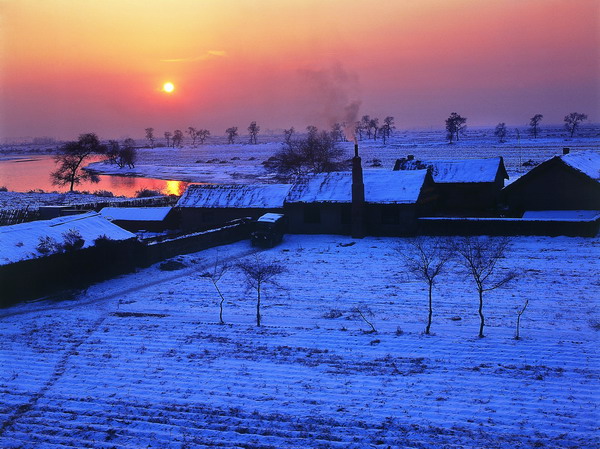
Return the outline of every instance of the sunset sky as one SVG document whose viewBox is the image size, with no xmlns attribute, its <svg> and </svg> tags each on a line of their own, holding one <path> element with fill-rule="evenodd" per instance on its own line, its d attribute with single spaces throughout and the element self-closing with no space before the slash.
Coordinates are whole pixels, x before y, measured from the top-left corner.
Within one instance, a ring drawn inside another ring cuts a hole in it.
<svg viewBox="0 0 600 449">
<path fill-rule="evenodd" d="M 494 126 L 499 122 L 524 126 L 535 113 L 544 114 L 543 124 L 560 123 L 565 114 L 576 111 L 587 113 L 591 122 L 600 122 L 600 1 L 594 0 L 393 0 L 378 2 L 363 0 L 0 0 L 0 140 L 41 136 L 71 139 L 84 132 L 95 131 L 102 138 L 143 137 L 145 127 L 154 127 L 159 135 L 177 128 L 208 128 L 214 136 L 224 134 L 225 128 L 238 125 L 243 132 L 253 119 L 265 130 L 313 124 L 322 127 L 347 118 L 347 106 L 359 104 L 358 115 L 395 116 L 397 128 L 442 127 L 444 120 L 453 110 L 468 118 L 469 126 Z M 164 82 L 173 82 L 174 90 L 170 94 L 163 89 Z"/>
</svg>

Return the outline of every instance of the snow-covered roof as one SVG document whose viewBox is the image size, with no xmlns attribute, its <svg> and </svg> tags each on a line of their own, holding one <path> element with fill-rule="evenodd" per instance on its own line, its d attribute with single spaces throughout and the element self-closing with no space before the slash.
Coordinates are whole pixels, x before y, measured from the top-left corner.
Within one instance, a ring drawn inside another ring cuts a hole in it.
<svg viewBox="0 0 600 449">
<path fill-rule="evenodd" d="M 430 168 L 435 183 L 470 183 L 495 182 L 499 169 L 504 179 L 508 179 L 502 157 L 489 158 L 456 160 L 423 161 L 402 159 L 397 160 L 394 170 L 414 170 Z"/>
<path fill-rule="evenodd" d="M 427 170 L 395 171 L 371 170 L 365 170 L 363 178 L 365 193 L 365 202 L 369 203 L 388 204 L 415 203 L 418 199 L 427 175 Z M 318 203 L 322 202 L 339 203 L 349 203 L 352 199 L 352 172 L 333 172 L 303 176 L 291 189 L 286 202 L 291 203 Z"/>
<path fill-rule="evenodd" d="M 600 217 L 600 211 L 594 210 L 542 210 L 540 211 L 527 211 L 524 213 L 522 218 L 527 219 L 543 219 L 566 220 L 594 220 Z"/>
<path fill-rule="evenodd" d="M 260 222 L 274 223 L 278 220 L 283 217 L 283 214 L 269 213 L 267 213 L 259 217 L 257 221 Z"/>
<path fill-rule="evenodd" d="M 164 220 L 172 208 L 170 207 L 106 207 L 99 211 L 102 216 L 112 221 L 118 220 L 127 221 L 160 221 Z"/>
<path fill-rule="evenodd" d="M 44 255 L 36 250 L 41 238 L 50 237 L 60 244 L 64 241 L 63 233 L 73 230 L 78 232 L 84 240 L 83 248 L 94 246 L 94 240 L 104 235 L 113 240 L 124 240 L 135 238 L 135 235 L 113 224 L 98 213 L 92 212 L 83 214 L 60 217 L 50 220 L 42 220 L 8 226 L 0 227 L 0 266 L 28 259 L 35 259 Z"/>
<path fill-rule="evenodd" d="M 282 208 L 286 197 L 292 185 L 284 184 L 250 185 L 223 185 L 191 184 L 187 189 L 178 202 L 177 206 L 182 207 L 223 208 Z"/>
<path fill-rule="evenodd" d="M 600 153 L 593 151 L 580 151 L 582 152 L 570 153 L 559 157 L 564 163 L 572 168 L 581 172 L 600 183 Z"/>
</svg>

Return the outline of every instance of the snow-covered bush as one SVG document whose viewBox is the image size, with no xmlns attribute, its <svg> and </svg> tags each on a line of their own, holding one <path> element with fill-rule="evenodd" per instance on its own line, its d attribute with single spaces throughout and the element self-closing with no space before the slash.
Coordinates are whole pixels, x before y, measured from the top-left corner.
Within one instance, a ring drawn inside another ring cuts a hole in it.
<svg viewBox="0 0 600 449">
<path fill-rule="evenodd" d="M 81 235 L 79 231 L 71 229 L 61 234 L 64 240 L 63 245 L 65 251 L 72 251 L 77 250 L 82 248 L 85 242 Z"/>
<path fill-rule="evenodd" d="M 45 236 L 43 237 L 39 237 L 39 242 L 36 248 L 41 254 L 46 255 L 61 252 L 63 248 L 61 244 L 55 239 L 49 236 Z"/>
</svg>

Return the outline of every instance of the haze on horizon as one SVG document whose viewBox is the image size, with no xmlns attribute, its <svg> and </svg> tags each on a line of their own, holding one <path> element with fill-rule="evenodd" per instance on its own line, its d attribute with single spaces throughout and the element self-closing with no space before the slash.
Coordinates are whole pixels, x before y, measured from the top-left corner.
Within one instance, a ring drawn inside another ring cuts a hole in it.
<svg viewBox="0 0 600 449">
<path fill-rule="evenodd" d="M 145 127 L 154 127 L 157 135 L 190 126 L 209 129 L 213 135 L 221 135 L 228 126 L 238 126 L 243 133 L 250 122 L 256 120 L 263 130 L 314 125 L 323 127 L 344 119 L 348 105 L 358 106 L 357 115 L 395 116 L 397 128 L 442 128 L 444 120 L 453 110 L 468 118 L 468 126 L 494 126 L 499 122 L 524 126 L 536 112 L 544 115 L 543 124 L 560 123 L 565 114 L 576 111 L 588 114 L 590 122 L 600 122 L 600 3 L 596 0 L 401 0 L 377 4 L 366 0 L 113 0 L 91 1 L 65 0 L 0 0 L 0 140 L 41 136 L 72 139 L 81 133 L 94 131 L 103 138 L 143 137 Z M 176 86 L 171 94 L 161 88 L 167 80 Z"/>
</svg>

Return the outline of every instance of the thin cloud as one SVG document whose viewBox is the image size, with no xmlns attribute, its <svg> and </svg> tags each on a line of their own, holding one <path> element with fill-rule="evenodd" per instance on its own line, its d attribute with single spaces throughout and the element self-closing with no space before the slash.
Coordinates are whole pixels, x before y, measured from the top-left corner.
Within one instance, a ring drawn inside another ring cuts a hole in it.
<svg viewBox="0 0 600 449">
<path fill-rule="evenodd" d="M 202 61 L 217 57 L 227 57 L 227 52 L 220 50 L 209 50 L 204 54 L 197 56 L 189 57 L 185 58 L 169 59 L 161 59 L 161 62 L 177 62 L 175 63 L 181 62 L 185 63 L 186 62 L 195 62 Z"/>
</svg>

